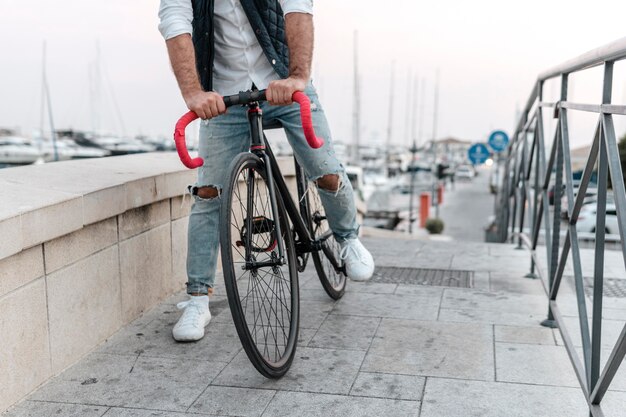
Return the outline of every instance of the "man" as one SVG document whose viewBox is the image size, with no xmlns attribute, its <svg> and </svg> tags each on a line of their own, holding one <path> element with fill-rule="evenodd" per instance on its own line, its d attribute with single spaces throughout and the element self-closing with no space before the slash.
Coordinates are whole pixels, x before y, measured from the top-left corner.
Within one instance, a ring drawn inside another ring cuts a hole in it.
<svg viewBox="0 0 626 417">
<path fill-rule="evenodd" d="M 267 89 L 268 102 L 261 105 L 265 120 L 278 120 L 284 127 L 295 154 L 309 177 L 316 182 L 329 224 L 342 248 L 341 254 L 349 279 L 364 281 L 372 276 L 374 268 L 372 256 L 359 241 L 353 190 L 343 167 L 335 156 L 326 119 L 314 89 L 309 80 L 313 50 L 313 35 L 312 0 L 161 0 L 159 15 L 161 21 L 159 28 L 165 39 L 171 63 L 183 97 L 188 108 L 204 120 L 200 129 L 200 155 L 205 159 L 204 166 L 199 169 L 198 182 L 191 190 L 195 199 L 189 222 L 187 267 L 189 300 L 178 305 L 185 310 L 172 331 L 176 341 L 193 341 L 201 339 L 210 318 L 208 295 L 212 292 L 219 244 L 218 240 L 220 195 L 229 163 L 239 153 L 247 150 L 249 143 L 249 131 L 244 107 L 230 108 L 227 114 L 222 97 L 254 88 Z M 316 133 L 325 140 L 325 146 L 316 150 L 309 148 L 302 133 L 298 105 L 292 103 L 291 97 L 295 91 L 303 91 L 311 98 Z"/>
</svg>

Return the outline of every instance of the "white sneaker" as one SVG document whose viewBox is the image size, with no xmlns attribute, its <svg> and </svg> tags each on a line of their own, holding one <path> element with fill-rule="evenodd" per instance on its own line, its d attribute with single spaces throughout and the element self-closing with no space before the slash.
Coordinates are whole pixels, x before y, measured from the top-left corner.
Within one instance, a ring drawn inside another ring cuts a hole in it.
<svg viewBox="0 0 626 417">
<path fill-rule="evenodd" d="M 204 335 L 206 325 L 210 322 L 211 316 L 209 309 L 209 296 L 190 296 L 189 300 L 177 304 L 178 309 L 184 309 L 183 313 L 174 327 L 172 331 L 173 337 L 176 341 L 196 341 L 201 339 Z"/>
<path fill-rule="evenodd" d="M 340 257 L 344 262 L 347 276 L 354 281 L 367 281 L 372 277 L 375 265 L 371 254 L 361 243 L 358 238 L 346 240 L 340 243 L 341 247 Z"/>
</svg>

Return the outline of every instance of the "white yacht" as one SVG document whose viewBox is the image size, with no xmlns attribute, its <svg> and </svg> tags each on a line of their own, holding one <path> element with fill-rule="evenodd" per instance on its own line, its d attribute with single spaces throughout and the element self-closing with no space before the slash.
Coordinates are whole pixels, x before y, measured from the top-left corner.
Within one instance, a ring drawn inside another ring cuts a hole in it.
<svg viewBox="0 0 626 417">
<path fill-rule="evenodd" d="M 0 164 L 17 165 L 31 164 L 35 162 L 39 159 L 40 155 L 39 149 L 26 139 L 18 136 L 8 135 L 10 136 L 0 136 Z"/>
</svg>

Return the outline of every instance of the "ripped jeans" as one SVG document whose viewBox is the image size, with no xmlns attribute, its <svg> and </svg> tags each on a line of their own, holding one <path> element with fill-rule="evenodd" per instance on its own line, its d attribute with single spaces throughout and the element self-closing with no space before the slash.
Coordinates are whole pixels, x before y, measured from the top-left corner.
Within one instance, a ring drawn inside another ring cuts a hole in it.
<svg viewBox="0 0 626 417">
<path fill-rule="evenodd" d="M 223 184 L 227 181 L 229 164 L 239 153 L 248 151 L 250 143 L 250 132 L 245 107 L 238 106 L 229 108 L 227 113 L 214 119 L 201 123 L 200 132 L 199 154 L 205 161 L 203 166 L 199 168 L 198 181 L 194 188 L 194 200 L 189 220 L 188 241 L 187 270 L 188 277 L 187 290 L 189 294 L 206 294 L 214 285 L 219 243 L 219 214 Z M 286 106 L 273 106 L 265 102 L 261 104 L 264 121 L 270 123 L 276 119 L 281 123 L 296 157 L 310 180 L 317 180 L 329 174 L 338 174 L 340 183 L 338 191 L 329 191 L 318 187 L 321 201 L 325 209 L 329 225 L 338 241 L 357 237 L 359 228 L 356 219 L 356 211 L 352 186 L 346 174 L 343 166 L 336 157 L 333 148 L 328 124 L 314 88 L 310 83 L 305 92 L 311 100 L 312 117 L 315 130 L 318 136 L 324 139 L 325 145 L 317 150 L 309 147 L 304 137 L 301 126 L 299 108 L 297 104 Z M 202 198 L 195 194 L 200 187 L 212 187 L 218 191 L 217 197 L 209 198 Z"/>
</svg>

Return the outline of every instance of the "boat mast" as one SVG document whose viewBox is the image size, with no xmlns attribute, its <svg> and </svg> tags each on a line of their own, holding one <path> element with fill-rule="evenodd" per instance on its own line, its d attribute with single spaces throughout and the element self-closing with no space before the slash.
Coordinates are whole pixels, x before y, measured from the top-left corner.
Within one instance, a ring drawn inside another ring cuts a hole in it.
<svg viewBox="0 0 626 417">
<path fill-rule="evenodd" d="M 353 143 L 354 147 L 353 158 L 353 163 L 358 166 L 360 166 L 360 136 L 361 132 L 360 117 L 360 88 L 358 66 L 358 31 L 354 30 L 354 43 L 353 47 L 354 61 L 354 86 L 353 109 Z"/>
<path fill-rule="evenodd" d="M 389 176 L 390 160 L 390 150 L 392 138 L 393 112 L 394 97 L 395 65 L 395 61 L 396 60 L 392 61 L 390 86 L 389 103 L 388 124 L 387 129 L 386 152 L 385 151 L 386 159 L 386 175 Z"/>
<path fill-rule="evenodd" d="M 52 109 L 50 93 L 46 72 L 46 43 L 44 40 L 43 49 L 43 91 L 48 110 L 48 114 L 51 132 L 51 138 L 53 146 L 54 154 L 54 161 L 58 161 L 59 159 L 56 138 L 56 133 L 54 125 Z M 42 119 L 41 125 L 42 131 L 42 137 L 43 135 L 43 118 L 44 110 L 43 112 L 44 104 L 42 99 L 42 107 L 41 111 Z"/>
</svg>

